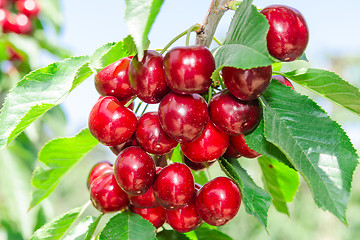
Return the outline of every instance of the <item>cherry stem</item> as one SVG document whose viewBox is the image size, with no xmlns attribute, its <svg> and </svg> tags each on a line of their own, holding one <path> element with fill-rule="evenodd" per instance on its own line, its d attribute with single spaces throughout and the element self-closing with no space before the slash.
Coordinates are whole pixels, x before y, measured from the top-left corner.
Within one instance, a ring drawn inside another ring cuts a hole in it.
<svg viewBox="0 0 360 240">
<path fill-rule="evenodd" d="M 212 92 L 213 90 L 211 86 L 210 85 L 208 92 L 208 102 L 209 104 L 211 97 L 212 99 Z"/>
<path fill-rule="evenodd" d="M 125 107 L 129 107 L 132 102 L 133 102 L 136 97 L 135 95 L 134 97 L 129 100 L 124 106 Z"/>
<path fill-rule="evenodd" d="M 140 101 L 140 102 L 137 107 L 135 111 L 135 113 L 136 115 L 141 106 L 143 102 L 144 101 Z"/>
<path fill-rule="evenodd" d="M 217 38 L 214 36 L 213 35 L 213 39 L 220 47 L 222 45 L 221 41 Z"/>
<path fill-rule="evenodd" d="M 200 29 L 200 24 L 195 24 L 189 28 L 187 32 L 186 41 L 186 46 L 189 46 L 190 36 L 191 32 L 196 31 L 199 29 Z"/>
<path fill-rule="evenodd" d="M 141 114 L 142 116 L 144 114 L 149 105 L 150 104 L 146 104 L 146 105 L 143 110 Z"/>
</svg>

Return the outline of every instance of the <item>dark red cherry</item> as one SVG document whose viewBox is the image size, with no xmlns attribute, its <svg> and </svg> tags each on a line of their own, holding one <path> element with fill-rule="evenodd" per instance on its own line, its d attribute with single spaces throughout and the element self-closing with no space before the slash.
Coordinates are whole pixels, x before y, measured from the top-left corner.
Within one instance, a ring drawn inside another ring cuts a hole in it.
<svg viewBox="0 0 360 240">
<path fill-rule="evenodd" d="M 244 70 L 231 67 L 224 67 L 221 72 L 223 79 L 224 83 L 229 91 L 236 97 L 242 100 L 247 100 L 245 101 L 253 100 L 257 98 L 263 94 L 266 90 L 270 83 L 272 75 L 272 69 L 271 65 L 266 67 L 262 67 L 249 69 Z"/>
<path fill-rule="evenodd" d="M 288 79 L 281 75 L 276 75 L 272 76 L 272 78 L 278 81 L 284 85 L 290 87 L 294 90 L 295 90 L 295 89 L 292 83 Z"/>
<path fill-rule="evenodd" d="M 139 147 L 133 146 L 125 149 L 119 154 L 116 160 L 114 169 L 114 173 L 117 181 L 119 185 L 124 191 L 130 195 L 141 195 L 147 192 L 154 182 L 156 173 L 155 164 L 151 156 Z"/>
<path fill-rule="evenodd" d="M 306 48 L 309 39 L 309 35 L 307 25 L 301 13 L 297 10 L 293 8 L 287 6 L 281 5 L 271 5 L 261 10 L 261 12 L 267 19 L 269 23 L 270 27 L 267 36 L 267 46 L 270 54 L 274 57 L 282 61 L 292 61 L 298 58 L 302 55 Z"/>
<path fill-rule="evenodd" d="M 152 50 L 148 50 L 144 52 L 144 58 L 139 62 L 137 55 L 133 58 L 130 64 L 129 69 L 129 79 L 131 87 L 138 97 L 138 98 L 147 103 L 156 103 L 160 102 L 163 97 L 169 92 L 169 88 L 166 83 L 164 70 L 163 65 L 163 59 L 162 55 Z"/>
<path fill-rule="evenodd" d="M 174 163 L 167 166 L 160 171 L 157 176 L 153 185 L 153 189 L 157 202 L 162 206 L 167 209 L 175 209 L 184 206 L 190 202 L 194 195 L 195 188 L 194 183 L 194 179 L 192 174 L 190 170 L 186 165 L 179 163 Z"/>
<path fill-rule="evenodd" d="M 237 185 L 231 179 L 224 177 L 217 177 L 204 185 L 200 190 L 196 198 L 196 204 L 197 210 L 201 218 L 207 223 L 214 226 L 221 226 L 225 224 L 235 217 L 240 207 L 241 201 L 241 194 L 239 189 Z"/>
<path fill-rule="evenodd" d="M 34 0 L 20 0 L 16 2 L 16 7 L 19 12 L 29 17 L 33 17 L 38 15 L 39 11 L 40 11 L 38 3 Z"/>
<path fill-rule="evenodd" d="M 249 147 L 246 143 L 246 141 L 243 134 L 235 136 L 230 136 L 230 145 L 241 155 L 247 158 L 255 158 L 259 156 L 260 156 L 260 154 L 250 148 Z"/>
<path fill-rule="evenodd" d="M 98 177 L 106 173 L 113 173 L 114 171 L 113 164 L 107 161 L 102 161 L 104 162 L 100 162 L 94 165 L 90 172 L 88 176 L 87 185 L 88 189 L 90 189 L 90 186 L 93 181 Z"/>
<path fill-rule="evenodd" d="M 172 92 L 164 97 L 160 103 L 158 113 L 161 126 L 168 135 L 174 139 L 179 142 L 190 142 L 194 140 L 200 136 L 205 128 L 209 120 L 208 108 L 206 102 L 200 95 L 196 94 L 189 94 L 183 95 Z"/>
<path fill-rule="evenodd" d="M 210 86 L 212 82 L 211 77 L 212 73 L 215 69 L 215 61 L 210 51 L 204 46 L 185 46 L 181 47 L 176 47 L 167 52 L 164 58 L 164 63 L 165 73 L 167 77 L 166 79 L 169 87 L 175 92 L 182 94 L 193 93 L 201 93 L 207 90 Z"/>
<path fill-rule="evenodd" d="M 210 120 L 202 134 L 198 138 L 191 142 L 181 143 L 181 148 L 185 156 L 194 162 L 206 162 L 213 161 L 221 157 L 225 152 L 229 144 L 229 136 L 224 132 L 215 127 L 213 123 Z"/>
<path fill-rule="evenodd" d="M 90 186 L 90 198 L 95 208 L 104 213 L 118 211 L 122 210 L 126 208 L 128 204 L 128 197 L 126 193 L 119 187 L 117 183 L 113 173 L 107 173 L 102 175 L 94 180 Z"/>
<path fill-rule="evenodd" d="M 129 65 L 132 59 L 129 58 L 123 58 L 111 64 L 104 68 L 96 74 L 95 79 L 95 86 L 100 95 L 105 96 L 112 96 L 116 97 L 120 101 L 125 101 L 130 99 L 135 95 L 133 91 L 130 86 L 128 74 Z"/>
<path fill-rule="evenodd" d="M 195 171 L 201 171 L 205 169 L 215 163 L 215 161 L 205 162 L 194 162 L 190 160 L 185 156 L 184 157 L 183 163 L 185 164 L 191 169 Z"/>
<path fill-rule="evenodd" d="M 116 155 L 119 155 L 120 152 L 125 149 L 131 146 L 138 146 L 138 144 L 136 140 L 135 133 L 131 138 L 126 141 L 125 142 L 115 146 L 110 146 L 110 150 Z"/>
<path fill-rule="evenodd" d="M 165 209 L 160 206 L 159 207 L 151 208 L 139 208 L 132 206 L 130 206 L 131 211 L 139 215 L 150 222 L 151 222 L 154 227 L 157 228 L 161 227 L 165 222 L 166 220 L 166 216 Z"/>
<path fill-rule="evenodd" d="M 261 114 L 261 109 L 259 103 L 257 99 L 250 101 L 243 101 L 236 98 L 228 91 L 226 90 L 216 94 L 212 97 L 209 103 L 209 110 L 210 118 L 216 127 L 230 135 L 236 135 L 249 132 L 255 128 L 260 120 Z"/>
<path fill-rule="evenodd" d="M 190 202 L 190 203 L 183 207 L 173 210 L 166 210 L 166 217 L 167 221 L 172 228 L 176 231 L 183 233 L 191 231 L 195 229 L 201 225 L 203 221 L 202 220 L 197 212 L 195 201 L 194 200 Z"/>
<path fill-rule="evenodd" d="M 131 204 L 136 207 L 139 208 L 153 208 L 159 206 L 155 198 L 152 187 L 150 187 L 150 188 L 147 192 L 142 195 L 135 196 L 133 195 L 129 195 L 129 199 Z"/>
<path fill-rule="evenodd" d="M 161 155 L 165 154 L 171 151 L 177 145 L 177 141 L 168 136 L 165 131 L 161 128 L 159 120 L 158 113 L 156 112 L 148 112 L 141 116 L 138 122 L 137 128 L 135 133 L 138 144 L 146 151 L 152 154 Z"/>
<path fill-rule="evenodd" d="M 226 158 L 237 158 L 241 157 L 241 154 L 235 150 L 233 146 L 230 143 L 226 151 L 223 156 Z"/>
<path fill-rule="evenodd" d="M 123 106 L 116 98 L 112 97 L 104 97 L 99 99 L 92 109 L 90 113 L 88 124 L 89 125 L 89 129 L 93 136 L 105 145 L 110 146 L 115 146 L 120 144 L 128 140 L 134 133 L 136 129 L 137 119 L 136 115 L 129 109 Z"/>
</svg>

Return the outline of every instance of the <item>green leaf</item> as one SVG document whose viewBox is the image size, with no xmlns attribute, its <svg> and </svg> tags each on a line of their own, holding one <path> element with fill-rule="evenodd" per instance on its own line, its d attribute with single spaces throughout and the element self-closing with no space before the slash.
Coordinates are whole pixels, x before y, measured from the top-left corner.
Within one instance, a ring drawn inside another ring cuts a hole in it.
<svg viewBox="0 0 360 240">
<path fill-rule="evenodd" d="M 174 162 L 183 163 L 183 159 L 180 149 L 180 144 L 178 144 L 174 149 L 171 156 L 171 161 Z"/>
<path fill-rule="evenodd" d="M 59 0 L 38 0 L 41 9 L 40 14 L 40 18 L 44 18 L 50 22 L 54 27 L 58 34 L 60 31 L 60 29 L 62 25 L 63 19 L 62 12 L 61 14 L 60 4 Z"/>
<path fill-rule="evenodd" d="M 299 175 L 295 170 L 290 168 L 282 163 L 276 160 L 263 156 L 258 158 L 258 161 L 261 167 L 265 187 L 272 197 L 272 201 L 275 207 L 278 211 L 289 215 L 288 207 L 287 206 L 287 202 L 291 202 L 295 196 L 296 193 L 299 186 Z"/>
<path fill-rule="evenodd" d="M 195 183 L 197 183 L 203 186 L 205 184 L 209 181 L 209 180 L 206 174 L 205 175 L 205 171 L 195 171 L 191 170 L 192 173 L 194 177 Z"/>
<path fill-rule="evenodd" d="M 93 232 L 95 230 L 92 226 L 96 223 L 97 226 L 97 220 L 98 218 L 91 216 L 87 216 L 74 227 L 63 239 L 66 240 L 85 240 L 85 238 L 88 234 L 90 229 Z M 92 235 L 93 234 L 91 234 L 89 238 L 87 239 L 90 239 Z"/>
<path fill-rule="evenodd" d="M 144 50 L 145 50 L 148 43 L 148 39 L 147 37 L 150 31 L 152 25 L 164 1 L 165 0 L 135 0 L 137 1 L 129 0 L 125 0 L 126 4 L 125 15 L 125 20 L 129 31 L 135 42 L 138 52 L 138 56 L 140 60 L 142 59 Z"/>
<path fill-rule="evenodd" d="M 273 81 L 261 99 L 265 124 L 265 137 L 282 151 L 293 165 L 302 175 L 312 191 L 316 204 L 324 210 L 328 210 L 338 217 L 342 222 L 346 223 L 346 219 L 345 212 L 349 199 L 352 177 L 354 171 L 358 163 L 358 157 L 348 137 L 338 124 L 330 119 L 328 115 L 314 102 L 310 99 L 275 81 Z"/>
<path fill-rule="evenodd" d="M 313 91 L 321 96 L 330 100 L 342 107 L 360 116 L 360 94 L 359 89 L 354 86 L 343 80 L 336 74 L 325 70 L 308 68 L 310 69 L 301 69 L 290 72 L 287 72 L 282 75 L 304 86 Z"/>
<path fill-rule="evenodd" d="M 63 177 L 91 150 L 98 144 L 98 141 L 93 137 L 88 129 L 84 129 L 74 137 L 68 138 L 61 138 L 50 141 L 43 147 L 39 153 L 39 162 L 44 164 L 37 167 L 34 171 L 32 178 L 32 185 L 37 189 L 32 192 L 32 199 L 30 205 L 30 209 L 38 204 L 52 193 L 55 189 Z"/>
<path fill-rule="evenodd" d="M 156 240 L 155 233 L 155 227 L 148 221 L 144 219 L 139 215 L 129 212 L 123 212 L 118 214 L 111 218 L 102 231 L 100 235 L 100 240 L 140 240 L 138 239 L 145 240 Z"/>
<path fill-rule="evenodd" d="M 94 233 L 103 215 L 102 213 L 100 216 L 99 214 L 99 218 L 98 216 L 95 221 L 90 224 L 87 231 L 86 236 L 84 236 L 83 240 L 91 240 Z"/>
<path fill-rule="evenodd" d="M 14 88 L 11 89 L 8 95 L 0 114 L 0 149 L 5 147 L 29 125 L 52 107 L 61 103 L 66 95 L 70 93 L 75 87 L 92 74 L 92 72 L 88 66 L 89 57 L 85 56 L 72 58 L 59 62 L 53 63 L 46 67 L 38 69 L 23 77 Z"/>
<path fill-rule="evenodd" d="M 185 234 L 172 230 L 164 230 L 162 231 L 156 235 L 157 239 L 160 240 L 189 240 L 189 239 Z"/>
<path fill-rule="evenodd" d="M 225 234 L 215 229 L 203 228 L 198 228 L 194 230 L 198 239 L 199 240 L 209 240 L 207 239 L 216 240 L 232 240 L 232 238 Z"/>
<path fill-rule="evenodd" d="M 270 194 L 263 190 L 262 188 L 258 187 L 247 173 L 246 170 L 241 167 L 239 163 L 236 159 L 230 159 L 220 158 L 219 162 L 222 168 L 226 173 L 229 176 L 238 184 L 241 190 L 242 198 L 243 203 L 245 204 L 245 208 L 248 214 L 254 215 L 259 221 L 263 225 L 267 228 L 267 217 L 269 208 L 271 204 L 271 198 Z"/>
</svg>

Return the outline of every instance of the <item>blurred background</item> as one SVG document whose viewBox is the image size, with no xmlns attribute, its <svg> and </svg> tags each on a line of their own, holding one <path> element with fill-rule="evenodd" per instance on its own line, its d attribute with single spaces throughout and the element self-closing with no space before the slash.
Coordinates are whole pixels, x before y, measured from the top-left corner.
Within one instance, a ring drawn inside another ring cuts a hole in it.
<svg viewBox="0 0 360 240">
<path fill-rule="evenodd" d="M 27 213 L 27 209 L 29 205 L 31 188 L 30 181 L 32 171 L 37 159 L 37 152 L 46 141 L 55 137 L 72 136 L 87 126 L 88 113 L 99 96 L 95 88 L 92 76 L 73 91 L 59 108 L 55 108 L 31 125 L 7 151 L 0 154 L 0 239 L 28 239 L 33 231 L 53 217 L 63 213 L 88 201 L 89 194 L 86 188 L 86 178 L 92 166 L 97 162 L 102 160 L 115 161 L 115 156 L 105 146 L 99 146 L 93 151 L 59 184 L 58 188 L 44 203 Z M 6 39 L 14 50 L 24 59 L 20 61 L 7 61 L 0 57 L 1 64 L 0 87 L 2 100 L 9 88 L 27 72 L 71 55 L 90 55 L 99 47 L 108 42 L 118 41 L 129 35 L 124 20 L 125 2 L 117 0 L 90 1 L 80 0 L 38 0 L 40 7 L 39 19 L 34 19 L 34 35 L 20 37 L 15 34 Z M 307 57 L 313 67 L 334 71 L 344 79 L 355 86 L 360 87 L 360 34 L 358 30 L 360 22 L 359 10 L 360 1 L 349 0 L 341 4 L 323 0 L 313 1 L 276 1 L 254 0 L 254 4 L 260 8 L 273 4 L 283 4 L 296 8 L 305 16 L 310 32 L 310 39 L 306 52 Z M 347 213 L 349 226 L 344 225 L 332 215 L 317 208 L 305 183 L 301 179 L 301 185 L 293 202 L 289 205 L 290 217 L 277 212 L 274 207 L 270 208 L 268 223 L 268 234 L 253 216 L 249 216 L 242 207 L 238 217 L 220 229 L 235 239 L 319 239 L 323 240 L 356 239 L 360 234 L 360 176 L 358 168 L 354 175 L 352 195 Z M 200 0 L 196 1 L 184 0 L 180 1 L 165 1 L 149 35 L 150 48 L 155 49 L 162 48 L 175 36 L 195 23 L 201 23 L 208 9 L 211 0 Z M 360 149 L 360 117 L 353 114 L 321 98 L 295 84 L 296 90 L 310 96 L 327 111 L 332 118 L 341 124 L 351 139 L 356 149 Z M 244 159 L 240 161 L 258 185 L 263 186 L 259 167 L 256 160 Z M 220 23 L 215 36 L 221 40 L 225 37 L 233 12 L 228 10 Z M 212 176 L 219 175 L 219 167 L 214 164 L 210 171 Z M 185 39 L 181 39 L 174 45 L 185 45 Z M 97 215 L 96 210 L 90 209 L 89 214 Z"/>
</svg>

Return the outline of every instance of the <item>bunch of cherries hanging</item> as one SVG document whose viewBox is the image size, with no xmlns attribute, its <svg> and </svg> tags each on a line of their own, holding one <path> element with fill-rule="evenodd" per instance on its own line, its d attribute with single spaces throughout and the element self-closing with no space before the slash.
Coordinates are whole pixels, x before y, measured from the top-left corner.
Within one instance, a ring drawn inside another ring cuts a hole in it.
<svg viewBox="0 0 360 240">
<path fill-rule="evenodd" d="M 272 66 L 244 70 L 225 66 L 221 71 L 222 80 L 226 88 L 212 82 L 211 76 L 216 67 L 214 59 L 210 51 L 204 46 L 173 47 L 164 57 L 156 51 L 148 50 L 144 52 L 144 56 L 140 62 L 138 56 L 122 58 L 101 70 L 95 77 L 95 85 L 98 92 L 102 95 L 92 109 L 89 118 L 89 128 L 94 137 L 110 148 L 117 156 L 114 166 L 108 162 L 100 162 L 93 167 L 88 178 L 91 200 L 96 209 L 104 213 L 130 209 L 149 221 L 157 228 L 163 225 L 165 221 L 176 231 L 187 232 L 196 229 L 203 221 L 211 225 L 222 226 L 236 216 L 241 202 L 241 193 L 236 183 L 228 177 L 218 177 L 201 186 L 195 182 L 191 170 L 203 170 L 222 156 L 236 158 L 243 156 L 251 159 L 260 155 L 248 147 L 243 136 L 252 131 L 260 121 L 262 110 L 257 98 L 265 92 L 272 78 Z M 296 10 L 286 6 L 272 5 L 260 11 L 269 20 L 270 28 L 267 37 L 268 48 L 271 55 L 282 61 L 292 61 L 300 57 L 305 50 L 308 40 L 308 31 L 302 15 Z M 183 163 L 172 163 L 162 168 L 156 165 L 152 156 L 169 155 L 179 143 L 183 157 Z M 138 118 L 132 110 L 134 106 L 132 100 L 136 97 L 148 104 L 159 103 L 157 112 L 146 112 Z M 274 77 L 284 84 L 292 87 L 291 83 L 284 77 Z"/>
</svg>

